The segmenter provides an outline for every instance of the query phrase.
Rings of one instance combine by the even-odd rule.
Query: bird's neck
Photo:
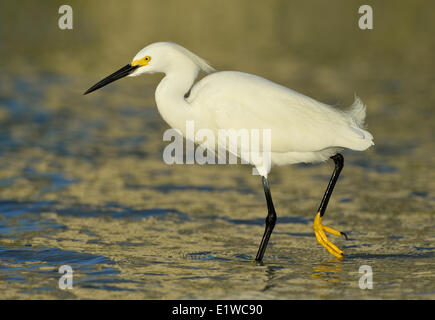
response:
[[[180,70],[175,72],[168,72],[158,85],[155,94],[156,103],[159,111],[164,120],[172,127],[180,130],[184,133],[187,120],[194,120],[192,114],[192,106],[186,101],[184,96],[191,88],[198,74],[198,70]]]

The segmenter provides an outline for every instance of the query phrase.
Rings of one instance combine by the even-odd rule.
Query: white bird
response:
[[[361,151],[373,145],[373,136],[363,128],[366,114],[364,105],[358,97],[348,110],[342,111],[261,77],[241,72],[227,71],[216,72],[207,62],[180,45],[170,42],[158,42],[147,46],[137,53],[132,62],[99,82],[85,92],[87,94],[123,77],[159,72],[166,74],[157,87],[155,94],[156,103],[161,116],[171,127],[179,130],[185,135],[186,121],[194,121],[196,129],[207,128],[216,132],[220,129],[270,129],[271,133],[270,160],[272,165],[280,165],[321,162],[332,158],[335,163],[335,168],[314,220],[313,227],[317,241],[336,257],[344,257],[343,252],[327,239],[325,232],[340,236],[345,234],[323,225],[322,220],[330,197],[343,165],[343,157],[339,152],[344,148]],[[265,231],[256,256],[256,261],[262,261],[268,242],[276,222],[276,214],[272,200],[268,179],[269,169],[265,163],[247,159],[255,167],[262,178],[268,209]],[[196,83],[194,83],[200,71],[211,73]],[[237,156],[242,156],[243,152],[239,147]]]

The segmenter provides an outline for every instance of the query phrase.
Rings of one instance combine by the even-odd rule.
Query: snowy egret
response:
[[[331,158],[336,165],[314,219],[313,228],[317,241],[336,257],[343,257],[343,251],[328,240],[325,233],[347,237],[344,233],[323,225],[322,220],[331,195],[343,166],[343,157],[339,152],[345,148],[361,151],[373,145],[373,136],[364,129],[365,106],[357,96],[351,107],[344,112],[280,85],[255,75],[232,71],[217,72],[204,60],[180,45],[170,42],[158,42],[147,46],[137,53],[132,62],[97,83],[84,93],[87,94],[123,77],[159,72],[166,74],[157,87],[155,94],[156,104],[163,119],[173,128],[177,128],[183,133],[185,122],[193,120],[198,127],[216,130],[224,128],[242,129],[267,128],[271,129],[271,165],[280,165],[322,162]],[[249,163],[253,165],[261,176],[267,204],[268,212],[265,223],[265,230],[256,257],[256,261],[262,261],[268,243],[276,222],[277,217],[273,203],[268,178],[269,167],[250,158]],[[200,71],[210,73],[198,82],[194,83]]]

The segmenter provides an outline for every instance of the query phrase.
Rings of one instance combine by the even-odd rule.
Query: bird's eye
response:
[[[151,58],[148,56],[147,56],[143,59],[146,61],[150,61]]]

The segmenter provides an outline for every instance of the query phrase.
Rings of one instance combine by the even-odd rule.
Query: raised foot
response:
[[[338,236],[344,236],[347,241],[347,235],[344,233],[322,225],[322,217],[320,217],[320,213],[318,212],[315,217],[313,225],[314,232],[318,242],[327,249],[327,251],[336,257],[340,258],[344,257],[343,251],[336,246],[331,242],[328,239],[325,232]]]

